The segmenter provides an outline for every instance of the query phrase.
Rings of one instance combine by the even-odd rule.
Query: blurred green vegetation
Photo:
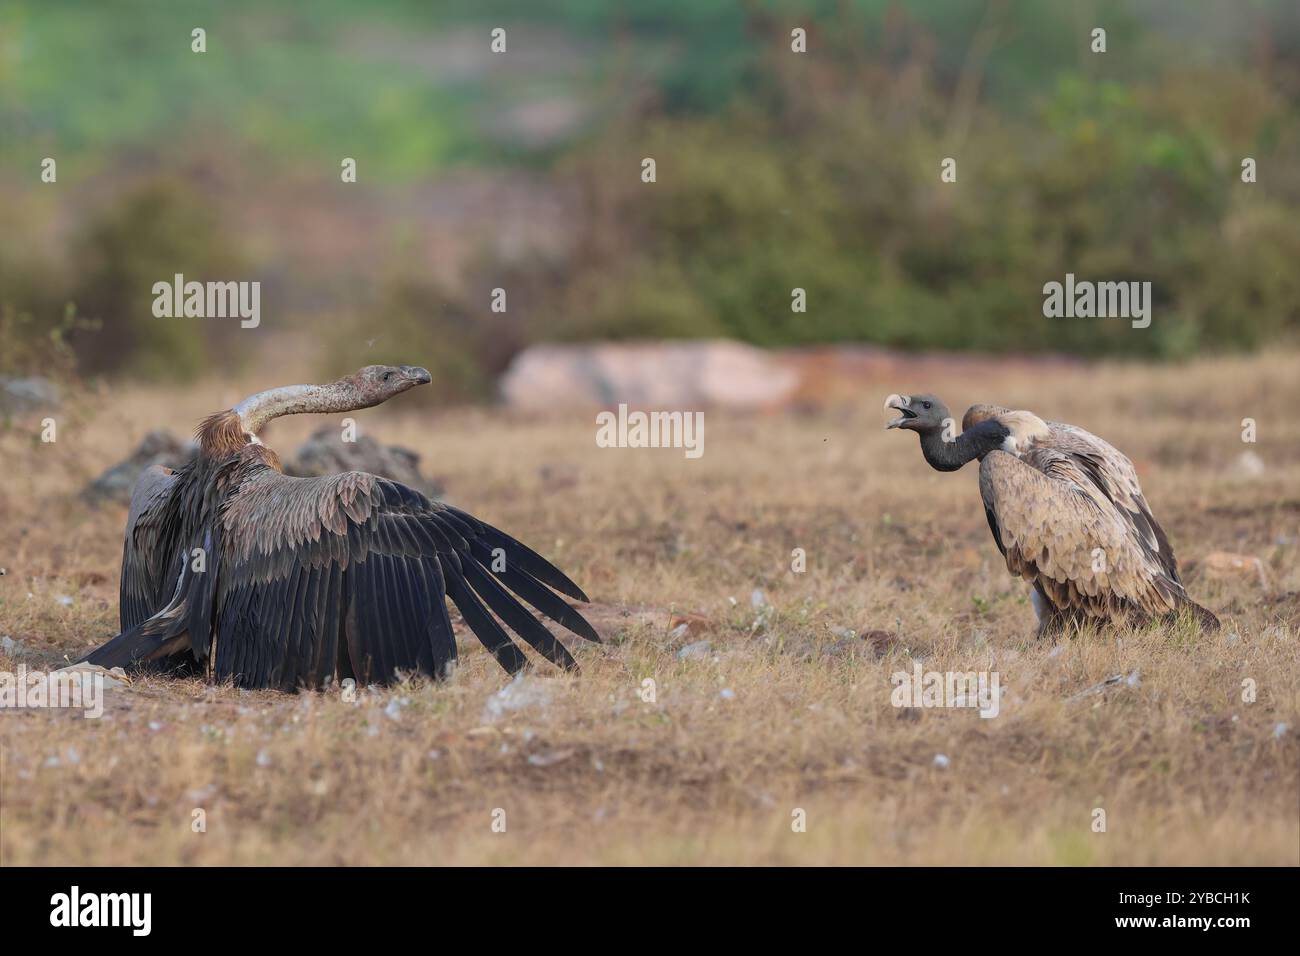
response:
[[[75,340],[83,355],[83,370],[92,373],[121,369],[145,378],[188,377],[202,370],[207,362],[223,357],[223,339],[213,333],[212,321],[177,318],[158,318],[153,315],[153,283],[172,280],[177,272],[189,279],[238,275],[243,264],[210,204],[202,202],[182,183],[168,178],[149,182],[133,190],[87,222],[83,231],[72,240],[72,258],[78,265],[72,293],[74,301],[96,303],[98,317],[113,333],[82,336]]]
[[[86,371],[172,377],[242,361],[261,340],[225,325],[153,319],[151,284],[181,272],[194,279],[261,278],[276,293],[266,328],[302,331],[333,367],[364,357],[438,366],[449,397],[481,397],[517,349],[547,339],[731,336],[768,346],[862,340],[901,347],[1174,356],[1297,340],[1300,318],[1300,4],[1278,0],[1223,5],[1101,0],[1088,6],[1036,0],[670,0],[609,4],[600,0],[270,3],[247,0],[89,4],[58,0],[0,0],[0,299],[8,334],[72,341]],[[472,229],[448,219],[445,181],[469,169],[507,187],[525,176],[564,207],[554,249],[516,248],[512,222],[492,207]],[[1071,271],[1081,279],[1151,281],[1155,302],[1152,327],[1135,331],[1123,320],[1043,318],[1041,287]],[[439,228],[473,246],[449,277],[422,236]],[[327,214],[336,250],[301,229],[304,203]],[[356,156],[363,181],[339,194],[339,157]],[[41,185],[34,172],[45,155],[59,156],[59,187]],[[509,28],[511,56],[485,55],[491,27]],[[509,288],[510,318],[491,313],[484,289]],[[5,347],[0,372],[30,361],[41,350]],[[809,54],[790,53],[790,29],[807,28]],[[102,329],[66,328],[69,304]],[[1091,27],[1107,28],[1107,53],[1088,51]],[[208,53],[190,53],[192,27],[207,29]],[[1240,161],[1255,158],[1260,182],[1241,183]],[[940,182],[940,160],[957,159],[957,183]],[[656,158],[657,183],[640,182],[641,159]],[[791,289],[807,290],[807,312],[791,311]]]
[[[816,92],[791,77],[759,108],[752,99],[717,116],[660,119],[633,138],[618,130],[581,173],[601,196],[594,233],[622,241],[591,243],[592,260],[579,279],[556,289],[561,302],[542,324],[575,338],[668,334],[727,335],[769,346],[863,339],[901,347],[1187,355],[1202,348],[1259,346],[1300,331],[1300,231],[1297,139],[1292,106],[1249,75],[1220,70],[1171,74],[1139,87],[1063,76],[1022,119],[983,113],[959,147],[946,140],[945,96],[921,86],[903,103],[894,75],[847,74],[836,92]],[[1042,285],[1069,272],[1084,280],[1151,281],[1155,321],[1137,333],[1125,321],[1043,318]],[[657,157],[658,182],[644,185],[635,177],[641,155]],[[1255,157],[1267,185],[1240,182],[1241,157]],[[947,155],[957,158],[957,183],[940,184],[940,162]],[[807,290],[807,313],[791,311],[793,288]]]

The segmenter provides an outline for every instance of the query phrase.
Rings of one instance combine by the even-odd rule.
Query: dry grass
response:
[[[506,680],[471,637],[453,680],[366,691],[352,704],[333,694],[286,695],[148,678],[112,693],[103,720],[53,711],[0,711],[0,859],[5,863],[585,863],[1300,864],[1299,654],[1300,360],[1289,354],[1172,367],[965,367],[942,382],[865,382],[860,402],[804,415],[707,415],[706,454],[695,462],[672,450],[597,450],[591,415],[532,422],[476,410],[424,417],[397,402],[360,419],[386,439],[418,448],[455,502],[548,553],[604,605],[645,605],[701,615],[686,635],[670,634],[661,618],[631,619],[605,647],[573,645],[584,670],[571,678],[541,666],[519,691],[533,703],[494,718],[487,706]],[[1191,592],[1225,620],[1216,636],[1180,630],[1084,635],[1057,645],[1036,641],[1025,587],[1005,573],[979,506],[974,469],[942,476],[923,464],[913,436],[882,431],[885,392],[937,390],[956,410],[977,399],[1021,406],[1095,430],[1129,452],[1185,566]],[[4,474],[0,506],[0,630],[28,648],[0,656],[0,668],[57,664],[114,633],[122,509],[89,510],[74,492],[150,427],[184,428],[247,389],[209,382],[180,393],[135,391],[81,398],[61,416],[58,443],[42,446],[24,422],[0,436]],[[917,657],[931,670],[998,670],[1005,690],[1000,717],[983,721],[971,710],[898,711],[890,705],[890,675]],[[1197,561],[1214,550],[1249,552],[1266,562],[1268,582],[1212,579]],[[1139,671],[1141,682],[1077,700],[1071,697],[1108,676]],[[316,421],[279,424],[268,443],[291,450]],[[897,634],[884,657],[837,628]],[[1236,477],[1232,465],[1247,446],[1267,463],[1262,476]],[[678,658],[683,643],[711,640],[709,656]],[[1242,446],[1240,421],[1258,419],[1259,444]],[[775,610],[763,621],[750,604],[756,587]],[[807,549],[807,573],[790,572],[793,548]],[[1091,832],[1093,808],[1106,809],[1108,832]],[[194,808],[207,811],[207,832],[190,832]],[[807,833],[791,831],[793,809],[807,811]],[[656,703],[639,699],[643,679],[656,681]],[[1259,686],[1254,704],[1240,699],[1245,677]],[[506,833],[492,832],[493,809],[506,811]]]

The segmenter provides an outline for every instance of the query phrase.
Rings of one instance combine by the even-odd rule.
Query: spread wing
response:
[[[123,632],[140,623],[160,609],[170,597],[175,586],[178,568],[171,566],[177,558],[178,523],[173,498],[177,484],[175,473],[159,464],[144,469],[133,488],[125,534],[120,589],[120,625]]]
[[[317,686],[333,674],[365,682],[391,680],[400,670],[439,676],[458,655],[445,598],[453,600],[470,629],[511,674],[525,666],[526,659],[512,639],[512,632],[560,667],[576,667],[570,654],[522,601],[580,636],[597,642],[600,638],[583,617],[550,589],[586,602],[583,591],[552,564],[505,533],[457,509],[430,500],[400,483],[357,472],[316,478],[293,478],[264,467],[254,471],[224,503],[218,520],[219,554],[213,675],[257,687]]]
[[[1187,599],[1181,585],[1154,552],[1144,530],[1127,509],[1110,498],[1089,463],[1070,453],[1037,444],[1023,459],[1002,451],[989,452],[980,466],[980,489],[990,526],[1011,572],[1041,586],[1048,599],[1061,610],[1076,609],[1101,619],[1128,608],[1150,615],[1164,615]]]

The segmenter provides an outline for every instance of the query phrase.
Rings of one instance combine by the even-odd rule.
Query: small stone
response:
[[[1235,461],[1232,470],[1236,476],[1246,478],[1255,478],[1264,474],[1266,466],[1262,458],[1254,450],[1246,450],[1239,455]]]
[[[575,752],[572,748],[543,754],[532,754],[527,758],[530,765],[541,767],[547,767],[552,766],[570,758]]]
[[[686,645],[677,652],[677,658],[683,660],[694,658],[703,658],[708,657],[711,651],[712,645],[711,640],[703,640]]]
[[[41,409],[56,409],[60,403],[59,387],[49,380],[41,377],[20,378],[0,375],[0,415],[25,413]]]
[[[104,689],[115,689],[129,687],[130,680],[121,667],[115,667],[110,670],[98,665],[83,662],[63,667],[53,672],[57,674],[81,672],[102,677]]]
[[[482,718],[486,724],[496,720],[509,712],[523,710],[535,707],[543,707],[550,702],[551,687],[542,679],[519,674],[511,682],[488,698],[485,704]]]
[[[934,766],[941,769],[945,769],[949,767],[951,762],[949,757],[944,754],[940,753],[934,756],[933,763]]]

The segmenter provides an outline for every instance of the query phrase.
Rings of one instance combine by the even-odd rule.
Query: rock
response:
[[[0,415],[20,414],[40,410],[54,410],[60,405],[60,390],[54,383],[42,377],[21,377],[0,376]]]
[[[446,491],[439,482],[420,475],[418,454],[399,446],[382,446],[373,438],[362,434],[355,443],[343,443],[335,426],[326,425],[317,430],[284,465],[286,474],[302,477],[310,477],[355,470],[368,472],[401,482],[432,497],[439,497]],[[167,431],[156,430],[148,433],[129,457],[108,469],[83,490],[83,497],[93,504],[113,502],[123,505],[129,504],[132,490],[141,472],[156,463],[176,470],[189,463],[197,452],[197,445],[191,441],[183,441]]]
[[[446,490],[438,481],[424,477],[419,470],[419,454],[400,446],[384,446],[368,435],[358,435],[356,442],[343,442],[337,426],[325,425],[316,430],[311,436],[284,465],[286,474],[302,477],[313,477],[349,471],[363,471],[401,482],[431,497],[441,497]]]
[[[89,674],[97,674],[102,676],[104,689],[127,688],[131,682],[121,667],[115,667],[110,670],[98,665],[83,662],[57,669],[53,673],[57,674],[64,673],[83,672]]]
[[[679,650],[676,655],[678,659],[683,660],[694,658],[706,658],[710,655],[712,648],[712,642],[709,640],[703,640],[686,645]]]
[[[548,767],[562,762],[574,756],[576,750],[572,748],[555,751],[529,755],[527,761],[530,765],[540,767]]]
[[[197,445],[192,441],[183,441],[171,433],[163,430],[155,430],[146,434],[137,447],[127,458],[106,470],[83,490],[82,496],[92,504],[114,502],[123,505],[129,504],[132,490],[140,474],[146,469],[156,464],[173,469],[179,468],[191,461],[197,452]]]
[[[1262,458],[1254,450],[1246,450],[1239,455],[1233,465],[1231,471],[1235,476],[1245,478],[1255,478],[1264,474],[1266,467]]]
[[[1206,555],[1200,563],[1201,569],[1210,576],[1222,579],[1233,579],[1257,584],[1261,587],[1267,587],[1267,574],[1263,563],[1257,556],[1228,552],[1216,551]]]
[[[549,703],[551,696],[551,686],[541,679],[520,673],[503,688],[490,696],[485,703],[482,719],[485,723],[492,723],[508,713],[536,707],[544,707]]]
[[[22,657],[33,653],[31,649],[21,641],[14,640],[10,635],[0,636],[0,652],[12,657]]]
[[[538,411],[566,408],[610,407],[621,402],[640,410],[691,410],[706,407],[759,408],[783,405],[798,386],[798,373],[781,366],[765,350],[730,341],[676,341],[659,343],[609,343],[574,345],[536,345],[517,355],[498,385],[503,399],[510,407]]]

